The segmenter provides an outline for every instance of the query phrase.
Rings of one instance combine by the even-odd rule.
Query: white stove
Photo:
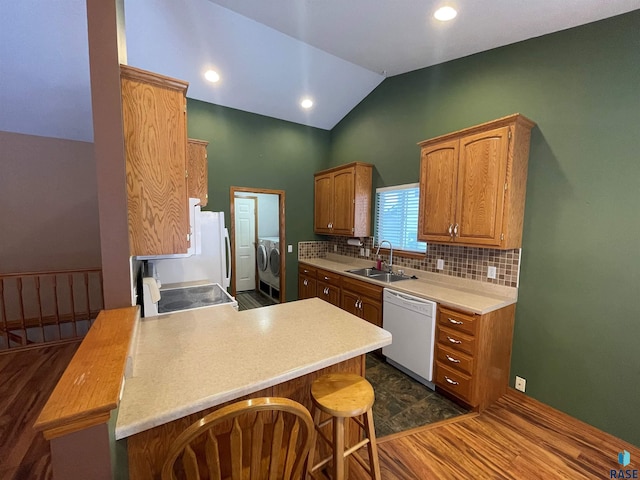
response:
[[[169,286],[159,290],[160,297],[157,302],[153,302],[153,297],[148,285],[144,285],[144,317],[149,317],[183,311],[217,307],[225,305],[231,306],[237,310],[238,308],[238,303],[230,294],[217,283],[204,283],[204,284],[181,286]]]

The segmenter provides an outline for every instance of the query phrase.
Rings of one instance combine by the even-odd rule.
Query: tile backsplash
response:
[[[404,267],[473,280],[512,287],[518,287],[521,249],[503,250],[452,245],[428,244],[426,255],[414,254],[408,256],[400,252],[393,251],[393,265],[399,267]],[[327,241],[316,241],[298,242],[298,257],[300,261],[306,258],[324,258],[329,252],[361,259],[368,258],[375,261],[375,249],[373,245],[373,237],[364,237],[362,247],[348,245],[346,237],[330,236]],[[487,271],[489,266],[496,266],[496,279],[487,279]],[[436,267],[438,258],[444,260],[444,269],[439,271]],[[369,249],[369,257],[360,255],[360,248]],[[388,255],[381,255],[384,260],[388,260]]]

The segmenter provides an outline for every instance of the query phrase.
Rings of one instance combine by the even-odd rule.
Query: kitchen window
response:
[[[418,224],[419,192],[419,183],[380,188],[376,189],[375,231],[376,241],[389,240],[395,249],[414,252],[426,253],[426,244],[417,240]]]

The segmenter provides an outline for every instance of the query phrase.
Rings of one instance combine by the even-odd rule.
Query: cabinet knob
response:
[[[450,356],[451,355],[446,354],[446,356],[447,360],[453,363],[460,363],[460,360],[459,360],[455,358]]]
[[[453,385],[457,385],[460,383],[458,382],[453,380],[446,376],[445,375],[445,379],[449,384]]]
[[[459,321],[457,321],[451,318],[448,318],[449,322],[456,325],[461,325],[465,322]]]
[[[462,342],[462,341],[452,338],[448,336],[447,337],[447,338],[451,343],[456,344],[461,344]]]
[[[324,275],[324,280],[329,280],[329,277],[325,276]]]

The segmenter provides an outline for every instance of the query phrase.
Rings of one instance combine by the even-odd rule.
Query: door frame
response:
[[[235,249],[235,208],[234,201],[236,193],[257,193],[278,195],[279,217],[279,225],[280,261],[280,272],[279,281],[280,303],[286,302],[286,253],[287,247],[285,244],[285,191],[272,189],[231,186],[230,191],[230,245],[232,246],[231,259],[231,269],[232,273],[230,281],[231,293],[234,297],[236,293],[235,276],[236,272]],[[258,226],[256,222],[256,233]]]

